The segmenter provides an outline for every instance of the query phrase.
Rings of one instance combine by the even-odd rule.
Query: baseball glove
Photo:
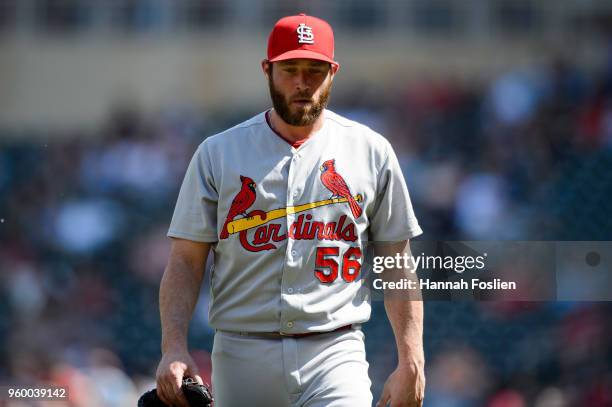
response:
[[[187,377],[183,379],[182,389],[186,399],[191,407],[211,407],[214,400],[210,391],[207,385],[200,385],[194,379]],[[138,401],[138,407],[168,407],[157,395],[156,388],[143,394]]]

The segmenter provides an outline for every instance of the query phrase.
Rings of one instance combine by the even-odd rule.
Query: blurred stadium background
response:
[[[165,235],[185,167],[196,146],[206,137],[267,108],[270,103],[259,63],[265,54],[267,34],[278,17],[303,11],[327,19],[335,29],[341,70],[335,81],[330,109],[368,124],[391,140],[400,159],[426,240],[612,240],[612,1],[456,0],[304,1],[260,0],[0,0],[0,382],[32,384],[43,380],[71,386],[72,406],[134,406],[139,393],[153,387],[160,340],[157,293],[170,245]],[[604,302],[487,303],[426,302],[425,338],[428,382],[426,407],[519,407],[612,406],[612,305]],[[376,302],[372,319],[365,328],[375,398],[395,363],[392,335],[381,304]],[[209,375],[212,332],[206,322],[208,291],[204,287],[190,332],[190,345],[204,375]]]

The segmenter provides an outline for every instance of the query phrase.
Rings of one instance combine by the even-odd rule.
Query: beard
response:
[[[289,125],[301,127],[313,124],[327,106],[330,95],[332,85],[332,81],[322,89],[319,99],[315,101],[309,106],[298,106],[295,111],[291,111],[291,104],[287,101],[285,96],[281,92],[277,90],[270,75],[268,82],[270,94],[274,109],[283,120]],[[294,99],[312,99],[311,95],[301,93],[294,96]]]

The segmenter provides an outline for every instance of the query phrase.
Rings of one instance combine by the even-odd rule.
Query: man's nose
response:
[[[298,72],[295,76],[295,85],[296,89],[300,90],[304,90],[309,88],[310,86],[310,77],[307,73],[302,71],[298,71]]]

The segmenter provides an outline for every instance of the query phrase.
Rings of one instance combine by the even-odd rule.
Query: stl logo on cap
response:
[[[334,37],[332,27],[325,21],[319,18],[302,13],[298,15],[284,17],[278,20],[274,26],[269,36],[268,41],[267,58],[269,62],[274,62],[292,59],[298,59],[302,58],[318,60],[328,62],[338,69],[339,65],[334,59]]]
[[[312,31],[312,28],[303,23],[302,23],[297,27],[298,39],[298,43],[313,44],[314,44],[314,35]]]

